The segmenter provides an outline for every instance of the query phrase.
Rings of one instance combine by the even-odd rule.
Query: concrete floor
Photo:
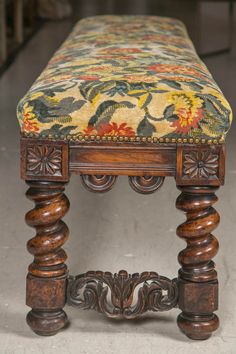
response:
[[[228,150],[226,186],[218,191],[219,201],[216,206],[222,217],[221,224],[215,233],[219,239],[221,247],[216,259],[220,281],[220,307],[218,314],[221,320],[221,327],[210,340],[203,342],[194,342],[189,340],[178,331],[176,324],[177,309],[161,314],[150,314],[137,321],[127,322],[117,322],[109,320],[94,312],[81,311],[67,307],[66,309],[71,321],[71,326],[54,337],[39,337],[32,333],[24,322],[28,309],[25,305],[25,278],[27,266],[32,260],[25,247],[26,241],[34,235],[34,231],[24,224],[24,215],[33,205],[24,196],[26,186],[19,178],[19,128],[14,114],[17,102],[38,75],[54,51],[62,41],[70,29],[71,23],[49,23],[33,38],[19,55],[14,63],[0,79],[0,172],[0,225],[1,233],[0,256],[0,354],[35,354],[87,353],[118,354],[191,353],[236,354],[236,266],[235,262],[236,248],[235,228],[236,192],[236,161],[235,157],[236,139],[236,125],[234,124],[228,139]],[[184,215],[175,209],[175,200],[178,194],[174,180],[168,177],[161,190],[151,196],[142,196],[132,191],[128,185],[127,178],[119,178],[118,183],[112,191],[104,195],[95,195],[83,190],[79,177],[73,176],[67,190],[71,203],[71,209],[65,219],[71,229],[71,236],[65,247],[69,257],[68,263],[72,275],[91,269],[113,270],[126,269],[130,272],[149,270],[156,270],[161,274],[175,278],[179,266],[177,262],[177,254],[186,244],[175,235],[176,226],[184,220]],[[235,88],[236,68],[236,58],[234,50],[231,54],[223,55],[206,60],[207,64],[236,112]]]

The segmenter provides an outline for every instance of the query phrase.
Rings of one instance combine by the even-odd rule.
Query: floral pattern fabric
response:
[[[52,58],[47,67],[18,105],[18,117],[22,132],[28,136],[47,138],[80,139],[98,137],[125,137],[132,140],[136,137],[158,141],[186,141],[190,140],[213,141],[223,141],[231,123],[232,113],[228,103],[206,67],[197,55],[183,24],[178,20],[153,16],[114,16],[110,15],[85,18],[77,24],[69,37]]]

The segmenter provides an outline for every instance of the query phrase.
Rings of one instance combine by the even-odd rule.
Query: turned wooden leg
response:
[[[218,301],[218,285],[217,276],[212,259],[216,254],[218,250],[218,240],[210,233],[218,226],[220,219],[219,214],[212,206],[218,199],[215,194],[217,188],[211,187],[197,187],[192,186],[188,187],[178,187],[182,192],[177,199],[176,207],[186,212],[187,220],[177,228],[177,235],[187,241],[187,247],[179,253],[178,260],[182,267],[179,271],[179,276],[178,280],[179,288],[179,308],[183,311],[178,317],[177,323],[180,329],[191,339],[206,339],[210,337],[212,332],[218,328],[219,323],[218,317],[213,313],[217,309]]]
[[[69,231],[65,223],[61,220],[69,208],[69,202],[64,193],[64,183],[58,182],[28,182],[29,188],[26,194],[27,197],[35,202],[35,208],[30,211],[26,214],[26,223],[36,229],[36,236],[30,240],[27,245],[28,250],[34,257],[34,261],[29,267],[29,272],[27,276],[27,293],[26,304],[33,309],[27,314],[27,323],[36,334],[43,335],[54,335],[67,324],[67,318],[66,313],[62,310],[65,304],[65,300],[67,277],[67,268],[64,262],[67,257],[65,252],[61,247],[68,238]]]

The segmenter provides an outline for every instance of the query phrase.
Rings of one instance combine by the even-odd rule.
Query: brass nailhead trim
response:
[[[78,141],[84,142],[84,141],[88,142],[93,141],[111,142],[111,141],[115,142],[119,141],[120,142],[138,142],[161,143],[173,143],[205,144],[211,145],[212,144],[224,144],[225,142],[224,138],[216,139],[212,139],[186,138],[168,138],[146,137],[134,136],[130,137],[126,136],[100,136],[90,135],[92,136],[86,135],[72,135],[70,134],[66,136],[62,135],[51,135],[51,134],[47,136],[43,134],[39,135],[34,133],[22,133],[22,136],[28,138],[37,138],[53,140]]]

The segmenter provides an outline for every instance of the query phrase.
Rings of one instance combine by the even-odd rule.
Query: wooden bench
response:
[[[178,326],[191,339],[206,339],[217,329],[219,322],[215,312],[218,305],[218,281],[213,259],[218,249],[218,240],[211,234],[219,222],[219,216],[213,205],[217,202],[216,191],[224,183],[225,165],[225,137],[230,127],[232,114],[228,103],[207,69],[198,57],[182,23],[173,19],[150,16],[98,16],[81,20],[64,44],[59,49],[41,75],[18,105],[18,117],[21,128],[21,175],[29,186],[27,197],[35,202],[35,208],[26,214],[26,223],[36,229],[36,235],[28,243],[28,251],[35,257],[27,275],[27,305],[32,308],[27,317],[28,324],[39,335],[52,335],[65,326],[68,320],[63,308],[66,303],[85,309],[94,309],[112,318],[122,318],[133,319],[147,311],[165,311],[178,306],[182,312],[178,317]],[[187,246],[179,254],[178,259],[181,266],[177,278],[169,279],[153,271],[130,275],[125,270],[114,274],[109,272],[91,271],[74,277],[69,276],[65,261],[67,257],[62,247],[70,232],[62,219],[69,208],[69,201],[63,191],[72,173],[79,174],[85,187],[92,192],[107,192],[113,187],[118,175],[128,175],[130,185],[136,192],[147,194],[155,192],[163,184],[165,177],[174,177],[181,193],[176,202],[176,207],[186,213],[187,220],[177,228],[177,235],[187,241]],[[133,295],[138,287],[137,300]]]

